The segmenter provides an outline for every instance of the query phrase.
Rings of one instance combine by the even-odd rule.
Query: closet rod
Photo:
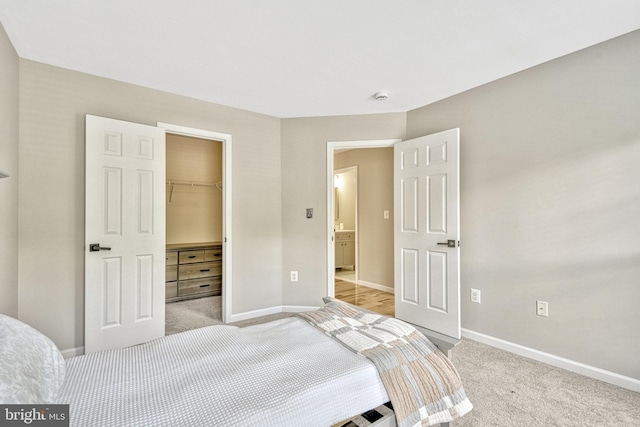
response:
[[[172,185],[170,186],[177,185],[181,186],[200,187],[214,187],[218,188],[222,184],[221,182],[217,183],[205,183],[201,182],[181,181],[167,181],[167,185]]]
[[[180,186],[199,187],[212,188],[216,188],[220,191],[222,191],[222,182],[212,183],[195,182],[187,181],[167,181],[166,183],[170,188],[169,199],[169,203],[172,203],[173,192],[176,185]]]

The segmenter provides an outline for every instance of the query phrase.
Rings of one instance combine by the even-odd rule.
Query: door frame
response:
[[[217,132],[161,122],[157,122],[157,127],[165,129],[166,133],[197,138],[210,140],[222,143],[222,155],[223,159],[222,172],[222,238],[223,262],[222,269],[222,302],[221,306],[222,310],[222,319],[225,324],[231,322],[232,312],[232,240],[231,236],[232,226],[232,175],[231,171],[232,165],[232,135],[224,133]]]
[[[326,295],[330,297],[335,297],[335,255],[334,226],[333,213],[335,208],[334,183],[334,158],[335,150],[342,149],[381,148],[393,147],[395,143],[402,141],[399,137],[394,139],[366,140],[344,141],[327,141],[327,148],[326,190],[327,198],[327,222],[326,226],[327,244],[327,288]]]

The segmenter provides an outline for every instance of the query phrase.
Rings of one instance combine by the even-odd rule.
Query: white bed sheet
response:
[[[301,319],[293,317],[250,327],[212,326],[173,335],[138,346],[80,356],[68,360],[66,378],[58,397],[58,403],[70,403],[71,426],[313,426],[326,427],[387,402],[388,398],[375,366],[367,359],[352,352]]]

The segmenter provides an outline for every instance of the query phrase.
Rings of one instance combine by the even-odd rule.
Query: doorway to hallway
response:
[[[351,281],[342,280],[336,275],[335,284],[335,298],[348,303],[391,317],[395,317],[394,294],[359,285]]]
[[[393,228],[393,144],[400,140],[328,142],[327,162],[328,230],[328,295],[362,307],[388,315],[394,314]],[[354,170],[351,180],[345,172]],[[355,190],[349,190],[350,180]]]

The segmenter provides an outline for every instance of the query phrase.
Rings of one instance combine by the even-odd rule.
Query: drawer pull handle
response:
[[[194,255],[192,255],[187,257],[190,259],[192,259],[198,257]]]
[[[200,272],[206,272],[210,271],[210,269],[201,269]]]
[[[209,287],[211,285],[209,284],[203,284],[205,285],[200,285],[201,288],[205,287]]]

